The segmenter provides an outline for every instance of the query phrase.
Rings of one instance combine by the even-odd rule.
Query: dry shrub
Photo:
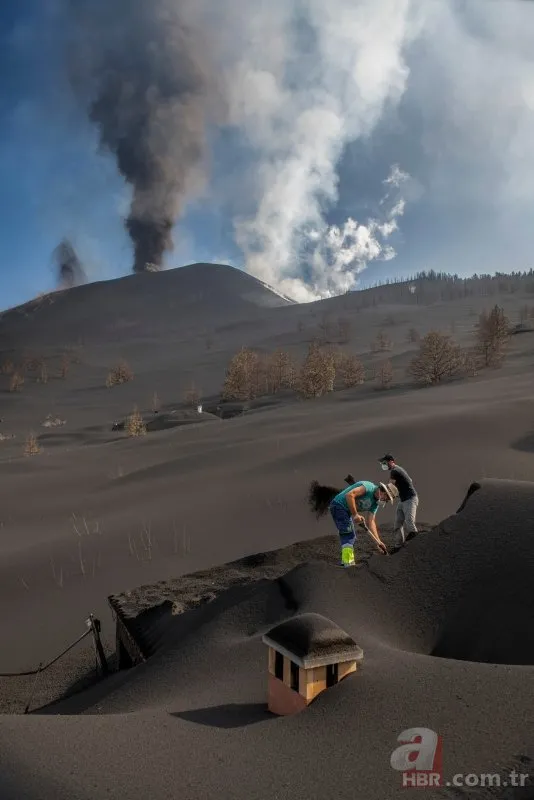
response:
[[[0,368],[0,369],[3,374],[10,375],[15,371],[15,366],[12,360],[8,359],[6,359],[2,364]]]
[[[126,361],[121,361],[118,365],[112,368],[108,374],[106,381],[107,388],[125,383],[133,380],[134,375],[133,372]]]
[[[23,374],[19,371],[15,371],[12,375],[10,382],[9,389],[10,392],[21,392],[25,381]]]
[[[24,456],[31,456],[39,454],[42,450],[34,433],[30,433],[27,437],[25,442],[24,451]]]
[[[134,407],[133,411],[128,417],[126,422],[125,429],[129,437],[137,437],[145,435],[148,432],[142,416],[136,407]]]

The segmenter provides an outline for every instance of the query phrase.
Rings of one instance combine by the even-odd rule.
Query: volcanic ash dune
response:
[[[463,508],[389,558],[374,554],[362,567],[345,571],[334,566],[335,537],[327,537],[246,559],[212,571],[212,602],[149,622],[137,634],[152,641],[152,656],[144,663],[43,714],[2,718],[0,744],[7,764],[17,763],[19,797],[38,797],[29,790],[50,781],[55,797],[183,797],[194,800],[216,795],[235,798],[284,797],[390,798],[402,795],[401,776],[390,767],[390,756],[402,731],[417,726],[431,728],[443,737],[444,777],[459,773],[499,773],[514,768],[529,773],[534,713],[534,588],[531,581],[534,564],[534,483],[501,480],[485,480],[475,485]],[[267,656],[261,635],[280,622],[302,612],[319,612],[345,629],[364,650],[364,667],[318,697],[306,710],[289,717],[275,717],[266,710]],[[194,605],[194,575],[163,587],[185,606]],[[428,797],[505,797],[499,790],[451,789]],[[132,603],[159,603],[163,585],[132,591]],[[197,594],[205,590],[209,577],[206,571],[198,579]],[[524,787],[518,797],[532,797]]]

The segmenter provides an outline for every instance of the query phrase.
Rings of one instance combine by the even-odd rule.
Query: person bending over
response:
[[[356,481],[341,491],[332,487],[322,486],[315,481],[311,484],[309,501],[318,518],[329,511],[339,534],[341,549],[341,566],[350,567],[355,565],[354,547],[357,536],[355,524],[365,523],[379,550],[384,554],[388,553],[387,549],[380,537],[376,524],[375,518],[378,508],[393,502],[393,495],[390,489],[383,483],[376,484],[369,481]]]

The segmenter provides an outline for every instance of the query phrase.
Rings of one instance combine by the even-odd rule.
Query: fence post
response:
[[[100,637],[100,620],[96,619],[91,612],[89,615],[89,623],[93,636],[96,649],[100,663],[101,669],[104,676],[108,674],[109,671],[107,661]]]

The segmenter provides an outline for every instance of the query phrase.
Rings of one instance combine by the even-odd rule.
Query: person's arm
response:
[[[347,503],[352,517],[356,518],[360,517],[357,510],[356,503],[356,498],[365,494],[366,490],[364,486],[360,486],[347,492],[346,497]]]
[[[385,545],[382,541],[379,534],[376,524],[376,518],[374,513],[370,512],[367,515],[367,526],[369,531],[375,540],[379,548],[382,552],[387,553],[387,549]]]

